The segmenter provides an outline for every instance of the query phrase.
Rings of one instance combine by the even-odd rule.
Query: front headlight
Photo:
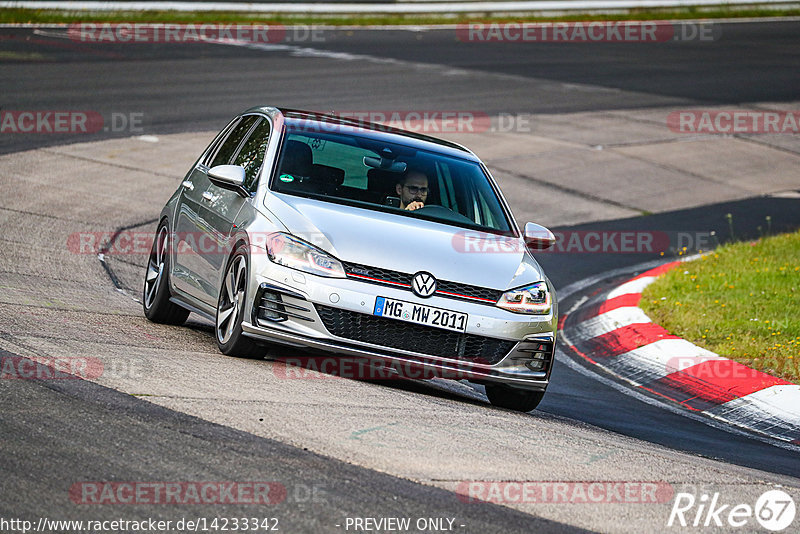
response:
[[[268,236],[266,245],[269,259],[275,263],[304,272],[321,276],[342,278],[346,276],[341,262],[323,251],[287,233],[273,233]]]
[[[508,291],[502,295],[496,304],[497,306],[512,312],[517,313],[543,315],[550,312],[552,303],[550,294],[546,282],[541,281],[522,288]]]

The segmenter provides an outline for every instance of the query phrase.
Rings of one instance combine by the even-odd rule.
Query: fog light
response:
[[[286,320],[285,309],[280,303],[282,302],[281,296],[278,293],[269,291],[264,291],[261,296],[259,315],[260,318],[273,321],[281,321]]]
[[[541,359],[534,359],[525,363],[526,367],[533,371],[538,372],[544,370],[546,362]]]

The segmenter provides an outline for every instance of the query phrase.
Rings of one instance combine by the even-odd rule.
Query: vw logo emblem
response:
[[[432,274],[425,272],[418,272],[413,276],[412,283],[412,289],[415,294],[421,297],[425,298],[429,297],[435,293],[437,288],[437,282]]]

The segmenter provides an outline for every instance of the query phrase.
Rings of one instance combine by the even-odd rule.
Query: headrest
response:
[[[291,174],[299,176],[310,176],[312,171],[313,157],[311,147],[307,144],[300,141],[290,140],[285,143],[281,169],[281,173]]]
[[[320,179],[324,184],[337,187],[343,184],[345,176],[345,172],[344,169],[318,164],[314,164],[313,169],[314,175]]]

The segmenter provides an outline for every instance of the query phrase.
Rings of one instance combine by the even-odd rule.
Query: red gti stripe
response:
[[[373,281],[381,283],[393,285],[406,288],[410,288],[412,285],[403,283],[390,281],[353,273],[348,273],[348,276]],[[438,290],[435,292],[461,298],[491,303],[495,303],[495,300],[476,297]]]
[[[386,284],[394,285],[402,287],[410,288],[411,286],[410,284],[400,283],[371,277],[352,273],[348,273],[348,276],[369,280],[378,282]]]
[[[482,302],[495,303],[495,300],[478,297],[469,296],[456,293],[448,292],[440,290],[437,290],[436,293],[439,293],[466,299],[482,301]]]

